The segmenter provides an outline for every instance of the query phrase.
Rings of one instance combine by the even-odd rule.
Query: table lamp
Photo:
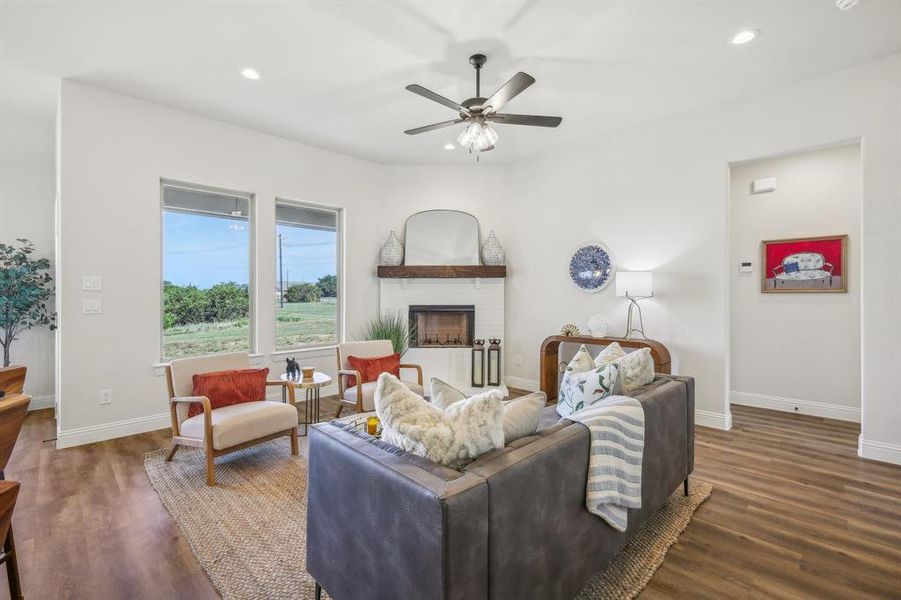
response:
[[[630,272],[619,271],[616,275],[616,296],[625,297],[630,300],[626,329],[625,339],[632,339],[633,334],[638,335],[647,340],[643,328],[643,319],[638,300],[653,297],[652,272],[648,271]],[[633,326],[633,311],[636,307],[638,311],[638,327]]]

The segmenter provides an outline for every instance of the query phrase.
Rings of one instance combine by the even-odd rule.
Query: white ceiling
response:
[[[472,160],[462,152],[442,149],[456,135],[457,127],[409,138],[402,130],[455,117],[452,111],[402,89],[414,81],[457,101],[474,95],[474,78],[467,56],[478,51],[490,56],[482,78],[488,94],[519,70],[532,74],[538,82],[506,106],[508,112],[559,115],[565,119],[558,130],[498,125],[501,138],[496,151],[485,156],[491,162],[511,162],[584,138],[726,101],[820,73],[901,52],[901,0],[862,0],[859,7],[844,14],[829,0],[734,1],[555,2],[530,0],[513,2],[132,2],[42,2],[2,3],[0,45],[4,111],[21,111],[25,120],[53,117],[57,77],[68,78],[380,163],[460,163]],[[760,40],[738,48],[728,43],[734,33],[745,28],[761,29]],[[252,83],[238,74],[245,65],[257,68],[263,79]],[[22,134],[22,151],[35,141]]]

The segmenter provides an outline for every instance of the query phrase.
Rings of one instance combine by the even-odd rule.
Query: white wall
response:
[[[261,299],[275,286],[274,234],[274,200],[277,196],[344,207],[346,226],[353,243],[346,243],[346,330],[355,332],[377,309],[377,284],[374,275],[378,249],[386,230],[373,224],[381,222],[383,173],[376,165],[65,80],[61,92],[60,236],[60,358],[56,385],[60,399],[59,446],[168,426],[166,388],[161,371],[152,367],[159,362],[160,334],[160,177],[253,192],[256,198],[256,288]],[[264,354],[259,361],[281,371],[284,356],[269,357],[274,347],[274,304],[262,300],[257,307],[257,352]],[[333,349],[302,355],[302,361],[332,373],[336,369]],[[102,315],[81,315],[82,296],[99,296],[104,304]],[[83,274],[103,276],[103,292],[80,292]],[[112,389],[114,402],[108,406],[99,406],[100,389]]]
[[[405,219],[414,212],[431,208],[452,208],[475,213],[484,229],[501,229],[504,168],[481,165],[470,167],[389,167],[358,160],[66,80],[61,91],[60,248],[60,353],[58,387],[61,391],[60,447],[168,426],[164,373],[158,366],[160,338],[160,230],[159,179],[164,178],[255,193],[256,205],[256,290],[272,290],[275,284],[274,243],[274,199],[278,197],[326,204],[345,208],[345,334],[349,340],[357,337],[368,319],[378,312],[378,285],[375,273],[379,248],[393,227],[402,236]],[[257,307],[256,360],[281,373],[286,354],[332,374],[336,368],[333,349],[274,353],[274,305],[261,301]],[[103,314],[81,315],[81,299],[88,296],[102,298]],[[82,274],[103,277],[102,293],[80,292]],[[100,389],[113,389],[112,405],[99,406]]]
[[[20,86],[32,90],[35,86],[33,79],[38,78],[37,88],[47,91],[47,83],[39,76],[4,62],[0,79],[0,181],[0,242],[14,245],[17,238],[26,238],[35,243],[36,253],[53,261],[55,176],[54,171],[54,125],[43,107],[28,95],[23,95],[19,90]],[[12,346],[11,357],[12,364],[23,364],[28,366],[25,389],[32,397],[31,409],[53,406],[54,335],[47,327],[24,332]]]
[[[743,404],[849,420],[860,419],[860,222],[861,182],[860,146],[856,144],[733,165],[730,178],[730,396],[733,404]],[[761,294],[761,240],[827,235],[849,234],[845,271],[848,293],[810,294]],[[766,177],[776,177],[776,191],[751,195],[751,181]],[[754,272],[739,273],[738,263],[751,260]]]
[[[676,371],[697,377],[698,423],[728,428],[728,164],[856,139],[862,140],[862,427],[862,455],[901,462],[901,408],[893,357],[901,339],[901,320],[895,308],[901,293],[901,274],[893,264],[900,252],[901,54],[886,59],[833,73],[712,110],[589,141],[562,152],[509,167],[382,167],[72,83],[62,83],[61,243],[64,332],[57,385],[71,399],[60,420],[62,442],[112,436],[97,425],[137,419],[134,429],[166,425],[159,416],[165,409],[163,381],[151,371],[159,343],[158,319],[159,241],[158,179],[162,176],[256,192],[260,201],[259,228],[272,227],[272,198],[278,195],[348,206],[348,282],[347,333],[352,335],[375,310],[377,285],[373,274],[378,248],[390,228],[400,229],[409,213],[431,207],[460,208],[477,214],[484,227],[497,229],[508,255],[506,373],[522,382],[538,381],[537,351],[542,339],[570,321],[582,324],[596,311],[611,315],[615,334],[624,324],[626,305],[611,289],[595,296],[582,293],[566,280],[568,252],[579,242],[600,237],[612,247],[623,270],[654,269],[657,297],[644,304],[648,333],[671,347]],[[80,274],[104,275],[104,315],[80,316]],[[273,288],[272,241],[260,238],[258,288]],[[114,388],[114,405],[101,408],[96,400],[102,387]],[[259,331],[261,351],[271,348],[271,328]],[[272,321],[272,307],[259,307],[260,324]],[[95,240],[84,234],[96,228]]]
[[[609,313],[621,328],[627,306],[609,289],[595,296],[581,293],[566,280],[567,253],[580,241],[599,238],[610,244],[623,270],[654,269],[656,298],[644,304],[648,334],[666,343],[674,354],[675,371],[697,377],[698,423],[725,426],[731,421],[728,406],[728,242],[727,238],[728,164],[861,138],[863,182],[861,256],[862,370],[862,455],[901,462],[901,391],[894,364],[901,341],[901,316],[896,308],[901,297],[901,273],[896,264],[901,248],[901,54],[825,75],[701,113],[589,141],[570,150],[510,167],[507,177],[507,246],[511,282],[507,291],[508,373],[535,381],[538,376],[537,349],[543,337],[570,321],[582,324],[593,311]],[[510,363],[518,352],[525,358],[522,367]]]

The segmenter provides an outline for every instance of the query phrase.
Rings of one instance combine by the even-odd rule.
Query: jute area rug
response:
[[[145,456],[145,469],[154,488],[189,542],[195,556],[224,600],[313,598],[314,581],[305,568],[307,491],[306,438],[302,438],[300,457],[291,456],[288,439],[284,437],[217,459],[217,487],[206,486],[204,455],[198,450],[182,448],[171,463],[164,463],[165,449],[149,453]],[[662,563],[668,549],[688,525],[693,513],[710,494],[713,486],[692,478],[690,496],[684,497],[679,489],[650,521],[645,523],[619,555],[589,582],[580,594],[578,600],[630,599],[638,595]]]

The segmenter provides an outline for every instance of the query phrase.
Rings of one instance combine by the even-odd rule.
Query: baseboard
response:
[[[55,399],[54,395],[45,395],[43,396],[32,396],[28,408],[29,411],[39,410],[51,408],[55,408]]]
[[[538,391],[540,388],[539,381],[513,376],[506,375],[504,379],[507,386],[510,387],[527,391]]]
[[[695,425],[713,428],[723,430],[730,430],[732,427],[732,417],[731,412],[721,413],[697,409],[695,411]]]
[[[730,396],[731,404],[743,405],[780,411],[855,422],[860,422],[861,418],[860,408],[774,396],[745,392],[731,391]]]
[[[59,449],[108,440],[171,427],[171,413],[167,412],[149,416],[59,431],[57,438],[57,448]]]
[[[863,458],[895,464],[901,465],[901,445],[893,444],[882,442],[864,440],[861,434],[859,440],[858,455]]]

